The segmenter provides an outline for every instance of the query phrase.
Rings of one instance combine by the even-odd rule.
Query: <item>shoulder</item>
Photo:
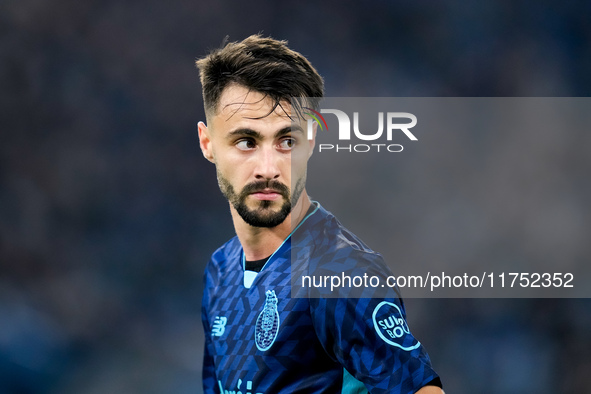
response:
[[[231,255],[241,251],[242,248],[239,241],[237,236],[235,236],[229,240],[221,246],[213,253],[211,257],[211,261],[220,262],[225,260]]]
[[[205,274],[206,276],[218,276],[220,272],[227,269],[229,262],[239,261],[242,251],[242,247],[237,236],[235,236],[218,248],[212,255],[206,267]]]
[[[302,287],[304,279],[310,281],[315,280],[322,285],[306,288],[312,297],[335,296],[353,297],[398,296],[396,290],[382,285],[391,273],[381,254],[373,250],[358,237],[344,226],[340,222],[333,214],[319,206],[318,210],[311,216],[310,220],[294,243],[302,251],[296,251],[296,255],[300,256],[300,266],[298,272],[298,277],[302,277]],[[339,282],[338,291],[326,285],[329,280],[334,283]],[[380,283],[377,288],[365,285],[369,277],[373,283]],[[359,280],[363,280],[364,286],[357,286]],[[343,287],[341,282],[352,283],[347,286]]]
[[[331,213],[318,204],[318,208],[305,228],[300,238],[309,238],[315,253],[318,257],[323,256],[323,260],[339,261],[348,260],[358,260],[362,263],[376,263],[381,264],[383,260],[382,256],[377,252],[373,250],[357,236],[347,228]]]

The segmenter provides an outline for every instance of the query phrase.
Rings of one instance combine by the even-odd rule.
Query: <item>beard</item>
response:
[[[243,220],[248,224],[254,227],[259,227],[270,228],[275,227],[284,222],[287,217],[291,212],[293,207],[297,202],[303,191],[306,179],[305,175],[297,181],[292,196],[288,187],[282,183],[274,180],[253,182],[244,186],[244,188],[237,194],[234,188],[227,179],[217,171],[218,184],[222,193],[232,205]],[[262,191],[266,189],[270,189],[283,197],[283,202],[279,209],[273,208],[277,201],[263,200],[256,202],[257,206],[251,209],[247,205],[246,200],[250,194]]]

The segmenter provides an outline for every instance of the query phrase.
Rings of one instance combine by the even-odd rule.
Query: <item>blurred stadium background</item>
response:
[[[202,158],[198,145],[196,122],[204,118],[195,59],[221,43],[225,35],[236,41],[257,32],[290,41],[290,46],[306,55],[324,76],[328,96],[589,96],[591,92],[591,2],[582,1],[365,1],[287,2],[223,1],[2,0],[0,10],[0,393],[42,393],[201,393],[201,355],[203,335],[200,318],[202,272],[211,252],[233,235],[228,208],[218,190],[213,166]],[[445,299],[407,300],[410,325],[427,347],[449,393],[591,393],[591,299]],[[585,167],[575,177],[577,182],[588,182]]]

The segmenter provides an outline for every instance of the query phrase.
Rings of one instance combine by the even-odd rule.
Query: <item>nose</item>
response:
[[[255,178],[259,180],[271,180],[279,178],[280,174],[279,166],[279,162],[280,158],[278,153],[271,147],[265,147],[261,146],[259,150],[259,154],[257,158],[257,164],[255,168]]]

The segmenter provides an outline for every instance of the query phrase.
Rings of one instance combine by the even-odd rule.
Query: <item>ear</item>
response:
[[[203,122],[198,122],[198,131],[200,147],[205,158],[210,162],[214,163],[214,158],[212,145],[210,133],[207,127]]]
[[[312,128],[313,132],[312,139],[309,139],[308,141],[310,149],[308,155],[308,159],[310,158],[313,153],[315,146],[316,137],[318,125],[316,122],[313,122]]]

